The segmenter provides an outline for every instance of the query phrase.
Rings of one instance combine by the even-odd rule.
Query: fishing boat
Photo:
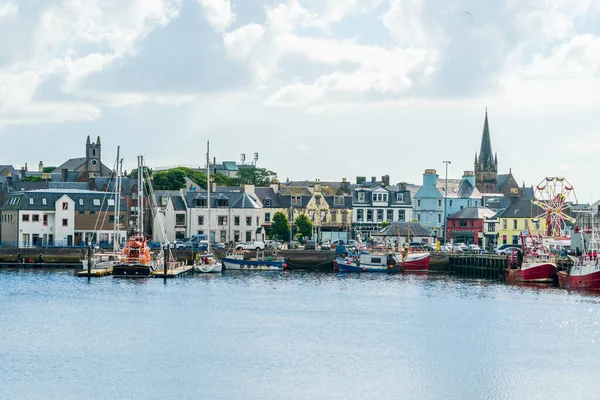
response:
[[[225,256],[221,258],[221,261],[226,270],[266,271],[282,271],[287,269],[287,264],[285,259],[277,255],[276,250],[272,256],[265,256],[264,251],[262,252],[257,251],[256,257],[248,259],[245,259],[246,251],[236,251],[227,252]]]
[[[507,283],[516,282],[554,283],[557,279],[557,269],[555,256],[551,253],[543,245],[542,239],[540,235],[535,236],[530,233],[527,235],[521,235],[522,246],[523,252],[515,248],[509,257],[508,268],[506,271],[506,279]]]
[[[144,185],[148,183],[150,192],[152,191],[150,180],[145,177],[147,173],[142,156],[138,156],[138,215],[135,232],[128,239],[122,251],[119,262],[113,266],[112,274],[116,277],[148,277],[164,263],[163,246],[158,253],[152,253],[144,233]],[[154,199],[153,195],[149,197]]]
[[[407,245],[405,255],[404,253],[400,265],[400,269],[402,272],[413,273],[426,273],[429,271],[430,257],[430,253],[421,247],[417,247],[411,246],[410,237],[410,222],[407,229]]]
[[[197,254],[194,264],[194,271],[201,273],[217,273],[222,272],[222,268],[223,266],[221,262],[217,260],[211,252],[211,234],[210,236],[211,228],[211,201],[210,192],[211,188],[210,175],[210,164],[209,145],[209,141],[207,141],[207,151],[206,155],[207,163],[207,203],[208,207],[207,211],[208,231],[209,232],[208,239],[207,249],[205,254]]]
[[[600,266],[599,253],[600,249],[597,228],[591,229],[591,236],[586,250],[567,271],[558,272],[559,286],[571,289],[600,289]]]
[[[400,272],[400,261],[397,255],[393,253],[365,253],[361,252],[360,254],[351,254],[345,257],[337,257],[335,261],[334,268],[341,272],[365,272],[396,273]]]

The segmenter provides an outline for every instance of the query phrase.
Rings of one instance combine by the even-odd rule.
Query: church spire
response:
[[[493,154],[492,152],[491,141],[488,122],[487,108],[486,106],[485,118],[482,138],[480,152],[479,156],[480,158],[480,162],[484,165],[488,165],[494,162]]]

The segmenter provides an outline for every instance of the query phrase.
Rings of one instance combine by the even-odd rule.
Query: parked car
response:
[[[160,249],[162,247],[160,243],[155,241],[148,241],[147,243],[149,248],[153,250]]]
[[[482,250],[478,245],[474,244],[469,244],[466,251],[474,253],[481,253],[482,251]]]
[[[518,250],[516,251],[522,252],[522,249],[520,245],[511,245],[504,247],[500,246],[500,247],[495,253],[499,255],[508,255],[512,254],[513,250]]]
[[[344,245],[346,244],[344,240],[341,239],[331,240],[330,246],[333,250],[334,249],[339,245]]]
[[[185,245],[184,241],[180,240],[178,240],[178,241],[170,243],[170,248],[173,249],[182,249]]]
[[[220,242],[212,242],[211,245],[212,248],[219,249],[225,249],[225,244]]]
[[[304,248],[306,250],[316,250],[316,245],[317,245],[315,240],[306,240]]]
[[[200,251],[204,251],[208,249],[208,241],[204,240],[194,241],[193,239],[187,242],[186,242],[182,248],[188,250]]]
[[[322,243],[320,246],[320,250],[324,250],[329,251],[331,250],[331,245],[330,247],[329,243]]]
[[[265,243],[266,248],[271,249],[278,249],[278,250],[282,248],[282,243],[276,240],[266,240]]]
[[[453,245],[449,243],[447,243],[440,246],[440,251],[445,252],[451,252],[453,249]]]
[[[264,242],[260,241],[249,241],[251,242],[240,243],[236,245],[236,249],[239,250],[264,250],[266,246]]]

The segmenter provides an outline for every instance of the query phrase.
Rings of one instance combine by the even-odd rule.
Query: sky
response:
[[[435,169],[445,178],[444,160],[449,160],[448,178],[459,178],[465,170],[473,170],[474,152],[478,152],[487,106],[493,150],[497,152],[500,173],[512,172],[518,182],[534,186],[548,176],[565,177],[574,187],[580,203],[600,198],[598,179],[600,80],[600,0],[94,0],[0,0],[0,164],[57,165],[69,158],[84,157],[86,135],[101,136],[104,163],[112,166],[119,145],[127,169],[135,166],[137,154],[144,154],[148,166],[203,165],[207,139],[211,140],[211,158],[237,161],[244,152],[248,160],[258,151],[258,165],[277,172],[280,180],[355,180],[356,176],[391,176],[391,181],[421,184],[424,169]]]

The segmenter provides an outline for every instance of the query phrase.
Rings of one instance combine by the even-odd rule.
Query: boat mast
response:
[[[143,226],[144,220],[143,221],[144,200],[143,202],[144,191],[143,184],[144,186],[143,167],[143,156],[139,155],[138,158],[138,231],[143,237],[144,233],[144,224]]]
[[[120,145],[117,148],[116,170],[115,193],[114,219],[113,232],[113,249],[116,253],[119,251],[118,228],[120,211],[119,210],[120,202],[119,204],[120,196],[119,184],[120,182],[120,171],[119,167],[120,153]]]
[[[210,166],[209,145],[209,141],[207,141],[207,151],[206,155],[207,163],[207,194],[208,216],[207,214],[208,222],[208,242],[207,251],[210,255],[211,243],[211,224],[210,213],[211,209],[210,188],[211,184],[210,179]]]

